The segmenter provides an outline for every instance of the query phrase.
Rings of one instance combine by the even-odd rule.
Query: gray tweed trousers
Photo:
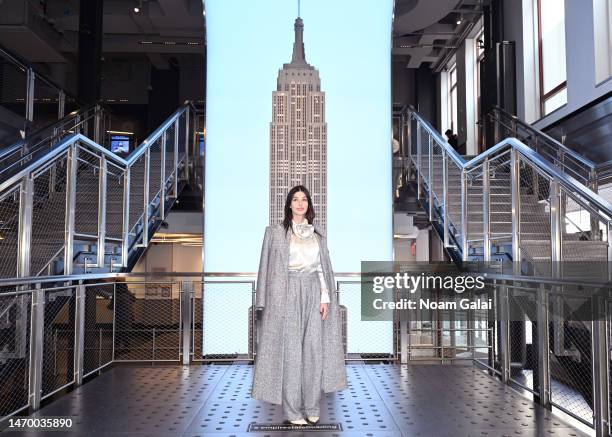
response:
[[[320,311],[321,288],[317,272],[305,273],[290,270],[288,289],[284,336],[284,359],[282,381],[282,406],[284,419],[295,420],[302,418],[302,405],[306,416],[320,416],[320,402],[322,390],[322,323]]]

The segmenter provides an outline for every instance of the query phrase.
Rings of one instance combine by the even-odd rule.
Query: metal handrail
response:
[[[100,110],[108,110],[99,104],[95,104],[89,105],[77,111],[72,112],[63,118],[48,125],[40,128],[28,135],[31,136],[35,136],[47,130],[51,130],[57,126],[63,126],[69,121],[77,118],[87,113],[93,109],[95,110],[99,107]],[[28,142],[28,138],[24,138],[0,150],[0,160],[4,159],[9,155],[21,149]],[[80,119],[79,124],[83,123],[86,119]]]
[[[568,155],[592,171],[596,170],[597,164],[587,158],[582,156],[572,149],[545,133],[533,127],[520,119],[515,115],[509,113],[498,106],[494,106],[490,114],[491,118],[496,112],[503,116],[511,119],[513,123],[528,131],[533,135],[541,138],[553,144],[557,150],[563,150],[564,155]],[[501,122],[501,118],[497,120]]]
[[[151,144],[161,137],[162,133],[171,125],[174,120],[184,112],[185,112],[186,108],[192,108],[195,112],[195,107],[191,101],[187,101],[171,115],[140,144],[129,156],[126,161],[126,165],[130,165],[138,159],[144,152],[148,147]]]
[[[27,135],[27,137],[16,142],[12,145],[0,151],[0,164],[4,161],[9,161],[8,163],[0,165],[0,181],[4,175],[12,171],[20,165],[33,159],[36,155],[40,155],[46,149],[51,149],[58,146],[58,140],[64,137],[72,131],[77,130],[93,119],[103,118],[108,113],[108,109],[98,104],[93,104],[81,110],[72,112],[65,117],[32,133]]]
[[[468,161],[467,161],[446,141],[442,138],[441,134],[434,129],[428,121],[415,111],[411,110],[410,116],[419,122],[444,150],[455,162],[462,170],[469,171],[481,164],[486,160],[499,153],[502,149],[509,148],[514,149],[531,162],[540,170],[545,172],[551,178],[557,180],[566,188],[579,194],[587,199],[589,203],[596,206],[606,213],[608,217],[602,216],[609,224],[612,220],[612,204],[602,197],[570,176],[564,173],[544,159],[532,149],[516,138],[507,138]],[[574,199],[582,206],[584,203],[579,199]],[[588,208],[592,205],[584,205]]]
[[[40,73],[35,67],[4,48],[0,46],[0,56],[11,62],[21,70],[25,72],[30,68],[36,75],[37,79],[45,83],[49,86],[63,92],[67,96],[69,96],[75,100],[75,101],[80,102],[75,96],[70,93],[66,92],[64,88],[60,86],[52,80],[45,76]]]
[[[148,147],[156,141],[161,135],[186,109],[190,105],[186,103],[182,107],[178,109],[157,129],[144,140],[128,157],[124,158],[105,148],[89,138],[81,134],[71,134],[60,141],[55,147],[42,157],[25,167],[5,181],[0,184],[0,194],[13,185],[27,174],[64,152],[73,144],[78,143],[82,143],[86,144],[115,162],[125,167],[130,167],[137,159],[141,157]]]

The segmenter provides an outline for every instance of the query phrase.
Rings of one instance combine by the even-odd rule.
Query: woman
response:
[[[334,278],[325,238],[313,222],[315,214],[307,187],[300,185],[291,189],[286,198],[283,223],[267,227],[263,243],[257,281],[256,306],[263,309],[262,331],[255,363],[252,392],[253,398],[281,405],[285,422],[298,425],[314,424],[319,421],[321,390],[327,393],[346,388],[346,374],[341,333],[341,320],[334,285]],[[302,404],[308,421],[304,419],[301,410]]]

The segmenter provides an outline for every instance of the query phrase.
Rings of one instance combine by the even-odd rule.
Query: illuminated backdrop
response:
[[[335,272],[359,272],[361,260],[392,260],[391,116],[390,69],[392,8],[392,0],[302,0],[300,15],[304,22],[304,41],[307,61],[318,69],[326,99],[328,212],[327,223],[328,246]],[[207,0],[205,4],[207,40],[207,134],[205,200],[205,272],[256,272],[265,228],[268,223],[271,96],[276,87],[278,70],[291,60],[298,3],[288,0]],[[212,285],[206,292],[205,311],[206,331],[217,334],[227,323],[231,305],[240,305],[240,311],[251,302],[251,295],[239,296],[232,292],[224,299]],[[389,322],[358,322],[359,305],[351,313],[352,333],[363,330],[363,335],[350,335],[348,348],[362,352],[369,346],[357,342],[386,344],[389,331]],[[235,339],[224,338],[223,345],[204,344],[207,354],[225,346],[228,352],[246,352],[246,339],[238,333]],[[341,295],[341,303],[353,307],[356,296]]]

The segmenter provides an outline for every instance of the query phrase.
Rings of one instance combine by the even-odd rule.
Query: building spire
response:
[[[293,48],[293,52],[291,64],[298,65],[307,65],[305,58],[305,53],[303,39],[303,28],[304,30],[303,20],[298,16],[295,21],[294,27],[295,33],[295,38]]]
[[[300,16],[300,6],[301,0],[298,0],[298,19]]]

